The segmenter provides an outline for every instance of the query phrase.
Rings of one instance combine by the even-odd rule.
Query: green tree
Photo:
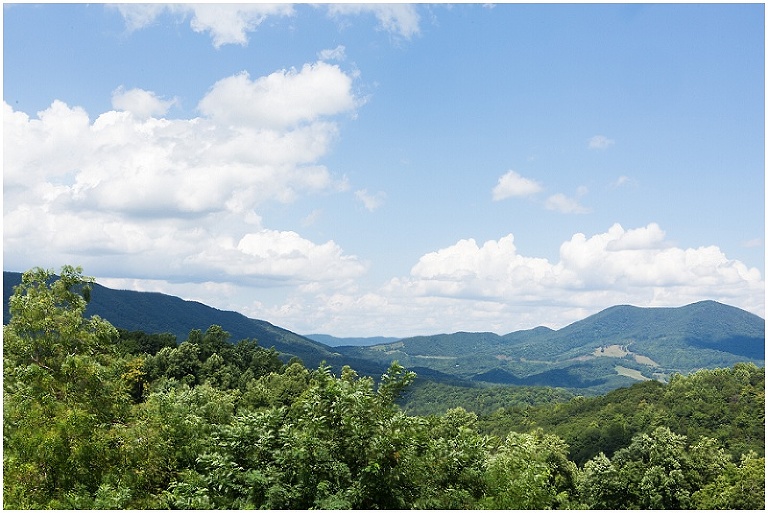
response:
[[[161,349],[165,347],[176,347],[177,343],[174,335],[170,333],[150,334],[140,331],[130,331],[118,328],[119,335],[118,352],[123,355],[141,355],[143,354],[154,355]]]
[[[290,406],[309,387],[310,379],[310,372],[298,361],[285,366],[280,372],[275,371],[255,379],[252,369],[247,369],[243,374],[240,389],[244,390],[238,405],[240,409],[256,409],[262,407],[269,407]]]
[[[713,482],[729,467],[730,457],[714,439],[703,437],[695,444],[690,446],[685,436],[676,434],[665,427],[659,427],[650,434],[636,435],[629,446],[616,452],[611,460],[601,454],[586,463],[578,484],[584,503],[598,509],[689,509],[694,507],[693,494]]]
[[[117,330],[98,316],[83,317],[94,278],[83,277],[81,268],[65,266],[56,280],[52,271],[36,268],[24,273],[10,300],[11,320],[3,329],[4,507],[16,508],[68,507],[77,496],[94,494],[101,484],[101,479],[114,462],[110,436],[110,425],[126,421],[131,403],[127,387],[120,377],[126,370],[124,363],[115,356],[113,343],[117,337]]]
[[[201,454],[194,469],[180,473],[163,497],[162,507],[189,507],[193,505],[232,509],[258,508],[277,509],[401,509],[415,507],[472,507],[482,495],[484,463],[486,458],[486,439],[477,434],[475,416],[462,411],[449,412],[445,417],[429,419],[407,416],[394,402],[415,376],[394,363],[376,387],[372,378],[358,376],[350,367],[343,368],[340,376],[334,376],[328,367],[321,367],[310,374],[308,385],[304,385],[298,362],[294,363],[284,375],[284,382],[271,373],[259,382],[284,384],[282,391],[271,397],[253,387],[251,401],[267,400],[255,409],[242,408],[230,422],[214,426],[211,443]]]
[[[742,456],[739,465],[729,463],[724,471],[718,475],[699,490],[693,494],[693,503],[695,508],[710,510],[720,509],[729,510],[765,510],[765,458],[756,456],[753,451]]]
[[[412,505],[418,509],[476,509],[486,490],[486,483],[484,479],[490,444],[489,438],[478,433],[478,419],[476,414],[460,407],[448,410],[444,415],[429,417],[415,433],[411,446],[415,449],[411,462],[410,475],[418,489],[418,496]]]
[[[488,484],[487,498],[483,503],[484,507],[495,509],[555,509],[568,506],[575,489],[577,470],[576,465],[567,459],[568,447],[559,437],[545,433],[539,428],[530,433],[510,433],[495,455],[490,457],[486,477]]]
[[[221,352],[229,343],[230,334],[224,330],[220,325],[211,325],[206,331],[198,345],[200,353],[200,358],[203,362],[212,355]]]

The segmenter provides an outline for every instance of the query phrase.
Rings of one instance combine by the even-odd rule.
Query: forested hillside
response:
[[[406,338],[395,342],[367,347],[338,347],[345,355],[384,363],[395,359],[408,366],[421,366],[480,383],[526,386],[547,386],[562,387],[585,394],[603,393],[644,380],[666,381],[675,373],[689,373],[702,368],[730,367],[739,362],[750,361],[762,367],[765,356],[765,320],[744,310],[712,301],[704,301],[676,308],[641,308],[625,305],[611,307],[558,330],[542,327],[510,333],[502,336],[491,333],[456,333]]]
[[[55,281],[47,271],[36,269],[26,273],[10,301],[11,318],[4,328],[4,402],[3,507],[11,509],[237,509],[256,508],[279,509],[566,509],[765,509],[764,369],[751,364],[675,377],[667,384],[647,382],[597,398],[568,398],[562,390],[541,401],[534,399],[544,389],[529,389],[527,398],[480,416],[461,407],[422,417],[397,406],[415,379],[415,374],[395,362],[377,382],[346,367],[336,374],[327,367],[306,368],[299,360],[286,362],[251,338],[233,343],[220,325],[192,331],[180,345],[173,336],[115,329],[108,321],[84,313],[94,283],[77,268],[65,267]],[[590,436],[573,436],[586,428]]]
[[[765,365],[765,320],[749,312],[713,301],[703,301],[677,308],[640,308],[626,305],[612,307],[558,330],[541,327],[500,336],[493,333],[458,333],[413,337],[369,347],[338,347],[345,355],[384,363],[396,359],[405,365],[424,367],[478,383],[525,386],[549,386],[565,388],[578,393],[595,395],[646,380],[666,381],[676,373],[686,374],[702,368],[729,367],[746,360],[760,366]]]

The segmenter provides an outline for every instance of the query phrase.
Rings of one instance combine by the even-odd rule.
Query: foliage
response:
[[[125,385],[119,380],[121,365],[113,356],[111,344],[118,332],[107,322],[95,316],[88,319],[83,317],[93,279],[82,277],[82,269],[67,266],[62,269],[60,278],[50,284],[53,273],[39,268],[26,272],[10,301],[11,321],[3,328],[3,346],[4,484],[4,506],[25,508],[66,506],[68,494],[79,488],[93,492],[98,489],[101,477],[114,460],[114,454],[110,449],[110,425],[124,419],[129,407],[129,399]]]
[[[729,369],[702,370],[688,376],[674,375],[667,385],[653,381],[639,383],[627,388],[618,389],[598,397],[577,397],[566,403],[506,408],[480,418],[482,430],[493,433],[501,431],[527,431],[539,427],[564,439],[570,447],[570,458],[580,466],[601,452],[610,457],[616,451],[629,445],[636,434],[652,432],[657,427],[665,426],[692,439],[705,436],[719,440],[723,447],[735,458],[752,450],[759,456],[765,455],[765,371],[750,363],[740,363]]]
[[[510,433],[498,452],[490,458],[486,480],[489,484],[488,495],[482,504],[491,509],[551,509],[564,508],[570,506],[570,496],[574,495],[577,466],[567,458],[568,449],[564,442],[556,436],[546,434],[540,429],[527,434]]]
[[[752,510],[765,510],[765,457],[758,458],[753,451],[743,455],[738,465],[729,462],[723,472],[692,495],[694,507],[698,509],[712,510],[716,509],[733,510],[739,509]]]
[[[337,379],[326,366],[312,373],[309,387],[290,405],[240,412],[230,424],[219,425],[208,450],[200,456],[195,472],[184,475],[173,484],[164,499],[167,506],[178,507],[193,503],[196,497],[206,497],[212,507],[230,509],[254,508],[283,509],[329,508],[336,509],[400,509],[419,504],[441,507],[452,504],[469,507],[482,491],[478,487],[485,455],[483,438],[464,425],[464,417],[448,416],[443,420],[431,422],[406,415],[395,406],[394,399],[413,378],[413,374],[394,363],[375,390],[371,378],[360,378],[348,366]]]
[[[666,427],[659,427],[649,434],[636,435],[629,446],[618,451],[610,460],[602,453],[585,464],[579,485],[583,497],[590,506],[601,509],[690,509],[698,506],[707,509],[718,507],[731,507],[738,503],[764,506],[764,465],[761,471],[749,463],[755,458],[748,459],[739,468],[732,464],[730,456],[712,439],[703,437],[696,443],[690,446],[687,437],[674,433]],[[742,493],[746,484],[750,492],[743,494],[733,494],[734,487],[741,487]],[[747,480],[760,476],[760,483]]]
[[[162,349],[166,347],[174,348],[177,345],[176,336],[170,333],[149,334],[139,330],[133,331],[118,328],[119,338],[117,345],[117,349],[120,354],[126,355],[130,354],[137,355],[143,354],[154,355]]]
[[[452,408],[461,407],[482,416],[488,416],[502,408],[519,408],[527,406],[535,406],[568,401],[574,397],[572,393],[560,388],[549,387],[474,386],[461,386],[419,379],[408,390],[403,396],[400,404],[404,410],[413,415],[422,415],[441,414]],[[492,433],[503,436],[510,431]]]
[[[246,339],[234,344],[229,344],[229,334],[219,326],[213,324],[204,334],[199,330],[192,330],[187,340],[177,346],[161,348],[154,356],[149,355],[145,357],[142,371],[149,381],[158,381],[162,379],[170,379],[193,386],[204,382],[225,390],[238,389],[245,391],[252,380],[281,369],[283,365],[276,350],[261,348],[256,341]]]

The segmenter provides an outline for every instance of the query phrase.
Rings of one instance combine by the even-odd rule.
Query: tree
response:
[[[486,475],[488,486],[488,496],[483,505],[492,509],[554,509],[567,506],[574,491],[577,472],[576,465],[567,459],[568,447],[558,436],[546,434],[540,428],[530,433],[510,433],[496,454],[490,458]]]
[[[376,388],[371,378],[358,376],[350,367],[343,368],[340,376],[335,376],[324,365],[311,373],[307,385],[298,363],[288,366],[287,381],[276,380],[275,373],[261,379],[266,383],[287,383],[287,405],[282,392],[270,398],[254,387],[250,401],[267,401],[254,409],[242,408],[230,422],[214,426],[208,448],[201,453],[193,470],[180,473],[165,495],[162,507],[188,507],[192,505],[230,509],[262,508],[273,509],[383,509],[473,507],[482,495],[487,440],[477,434],[475,415],[459,410],[450,412],[443,418],[425,419],[406,415],[394,404],[397,397],[415,376],[397,364],[391,366]]]
[[[685,436],[676,434],[666,427],[659,427],[649,434],[636,435],[629,446],[616,452],[610,462],[603,453],[586,463],[578,485],[584,502],[592,507],[603,509],[689,509],[694,507],[693,494],[713,482],[729,467],[730,457],[714,439],[703,437],[695,444],[690,446]]]
[[[733,510],[765,510],[765,457],[758,458],[753,451],[742,456],[739,466],[730,462],[726,469],[713,480],[693,494],[694,507],[698,509],[712,510],[716,509]]]
[[[213,354],[221,353],[221,352],[228,344],[230,334],[224,330],[220,325],[211,325],[206,331],[198,345],[200,352],[200,358],[203,362]]]
[[[3,330],[4,455],[4,506],[12,508],[67,507],[76,496],[94,494],[101,484],[101,478],[113,464],[109,428],[114,423],[124,421],[131,408],[127,387],[120,377],[126,370],[123,362],[115,357],[113,343],[117,337],[117,329],[98,316],[84,317],[93,279],[82,275],[82,268],[64,266],[55,282],[53,271],[36,268],[24,273],[10,300],[11,320]]]
[[[177,347],[176,336],[170,333],[150,334],[140,331],[130,331],[118,328],[119,336],[119,340],[117,349],[120,354],[125,355],[134,355],[138,356],[143,354],[154,355],[160,350],[165,347]]]
[[[478,419],[476,414],[460,408],[449,409],[443,416],[432,416],[420,425],[413,438],[411,444],[416,450],[411,462],[410,477],[418,487],[418,496],[412,506],[417,509],[476,509],[487,488],[484,480],[490,444],[490,439],[478,433]]]

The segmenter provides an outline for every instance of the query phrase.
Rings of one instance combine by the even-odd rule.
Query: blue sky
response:
[[[765,316],[764,6],[760,4],[565,4],[203,5],[4,5],[3,11],[4,189],[4,270],[78,265],[107,286],[165,292],[262,319],[300,333],[328,333],[339,336],[402,336],[466,330],[503,333],[543,325],[558,328],[611,305],[676,306],[711,298]]]

